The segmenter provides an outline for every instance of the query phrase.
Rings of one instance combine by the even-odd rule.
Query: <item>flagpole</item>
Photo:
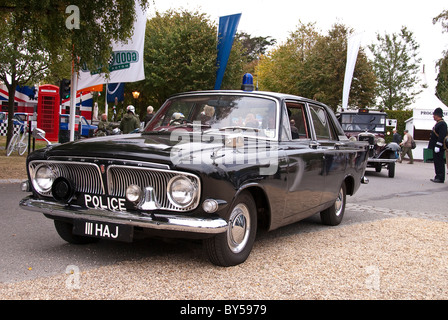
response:
[[[70,137],[70,141],[74,141],[75,133],[75,125],[76,109],[76,105],[77,83],[77,74],[74,69],[74,60],[72,63],[71,88],[70,99],[70,110],[69,125]]]
[[[108,81],[107,79],[105,86],[105,113],[107,117],[108,115],[108,104],[107,100],[108,88]]]

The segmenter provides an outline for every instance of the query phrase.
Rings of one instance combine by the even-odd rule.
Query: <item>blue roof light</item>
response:
[[[244,91],[252,91],[254,90],[253,77],[250,73],[246,73],[243,77],[243,81],[241,89]]]

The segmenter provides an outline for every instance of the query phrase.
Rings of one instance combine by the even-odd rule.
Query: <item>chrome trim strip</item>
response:
[[[97,209],[86,209],[79,206],[71,206],[46,200],[38,200],[30,196],[20,200],[20,207],[25,210],[47,214],[56,217],[75,219],[83,219],[101,222],[107,222],[128,225],[150,229],[176,231],[205,234],[219,234],[227,231],[228,225],[224,219],[220,218],[195,218],[186,216],[174,215],[157,215],[155,220],[150,216],[138,215],[126,212],[114,212]]]
[[[83,163],[87,160],[90,163],[105,162],[110,165],[110,164],[123,163],[123,165],[131,165],[139,167],[162,169],[170,170],[170,166],[166,164],[162,164],[151,162],[139,161],[124,159],[107,158],[91,157],[83,157],[79,156],[77,157],[73,157],[69,156],[69,157],[56,156],[54,157],[50,157],[49,160],[59,160],[64,161],[65,159],[69,161],[74,161]]]

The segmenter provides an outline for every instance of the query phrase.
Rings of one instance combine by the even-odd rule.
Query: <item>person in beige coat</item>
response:
[[[404,158],[405,155],[408,155],[409,159],[410,159],[409,164],[413,164],[412,142],[413,139],[408,130],[405,130],[404,133],[403,140],[400,144],[401,148],[402,146],[401,158],[399,162],[401,163]]]

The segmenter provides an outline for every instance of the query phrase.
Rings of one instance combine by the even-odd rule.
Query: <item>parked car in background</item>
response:
[[[385,137],[386,131],[386,124],[387,114],[384,112],[368,110],[369,109],[361,109],[357,110],[340,112],[337,116],[348,138],[360,141],[367,141],[370,147],[367,167],[375,168],[376,172],[381,172],[382,168],[386,168],[388,171],[388,176],[392,179],[395,175],[395,164],[398,159],[400,150],[400,146],[394,142],[386,143]]]
[[[21,185],[23,190],[32,193],[19,203],[26,210],[40,212],[54,221],[56,230],[63,239],[71,243],[82,244],[104,239],[130,241],[137,236],[158,236],[202,239],[210,262],[222,266],[233,266],[244,262],[251,252],[258,228],[273,230],[319,213],[324,224],[336,226],[342,222],[346,203],[346,196],[355,194],[363,181],[368,157],[368,143],[348,140],[330,108],[319,102],[291,95],[277,93],[216,90],[178,94],[168,99],[141,133],[108,136],[82,140],[60,145],[52,145],[31,154],[26,160],[30,180]]]
[[[81,137],[88,138],[93,137],[95,132],[96,131],[98,127],[95,125],[90,124],[84,116],[81,116],[77,115],[75,121],[75,131],[81,133]],[[61,114],[60,117],[60,130],[64,130],[68,131],[69,129],[69,115],[67,114]]]

